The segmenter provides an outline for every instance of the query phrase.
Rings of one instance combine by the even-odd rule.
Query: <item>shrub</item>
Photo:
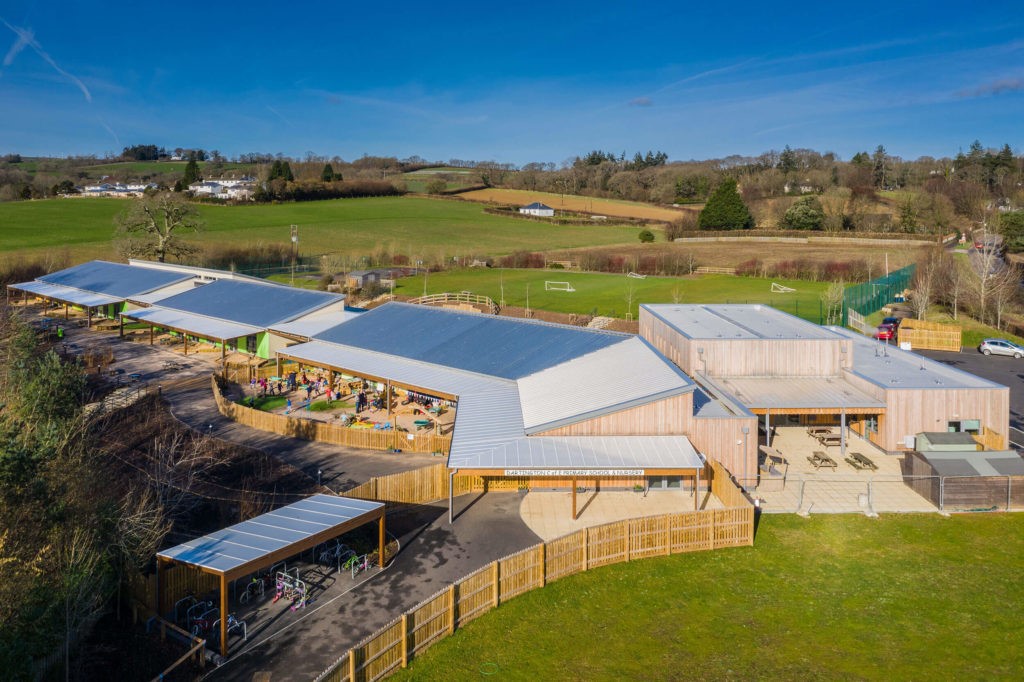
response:
[[[650,243],[654,242],[655,238],[654,233],[646,229],[639,232],[638,237],[641,243]]]

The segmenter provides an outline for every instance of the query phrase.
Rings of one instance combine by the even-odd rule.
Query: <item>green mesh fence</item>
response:
[[[845,289],[844,295],[842,325],[848,325],[848,310],[853,310],[863,315],[868,315],[874,313],[893,301],[907,289],[913,277],[915,267],[913,264],[892,272],[885,276],[865,283],[851,286]]]

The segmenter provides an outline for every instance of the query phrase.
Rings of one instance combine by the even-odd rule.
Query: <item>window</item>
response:
[[[246,351],[250,353],[255,353],[257,349],[258,345],[257,339],[257,335],[250,335],[246,337]]]

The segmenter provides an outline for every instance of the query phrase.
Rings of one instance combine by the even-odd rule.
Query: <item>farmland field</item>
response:
[[[491,188],[463,193],[458,196],[473,201],[520,205],[525,205],[535,201],[539,201],[557,210],[576,211],[618,217],[636,218],[657,221],[670,222],[679,219],[686,211],[660,207],[644,203],[521,190]],[[688,210],[694,211],[699,210],[702,206],[696,205]]]
[[[205,244],[287,243],[291,224],[299,225],[301,254],[341,253],[360,257],[382,248],[428,262],[450,260],[452,256],[500,255],[524,248],[543,250],[637,242],[638,228],[615,226],[560,226],[487,214],[474,203],[406,197],[388,197],[295,203],[224,206],[201,204],[197,206],[207,226],[202,234],[187,236]],[[0,204],[0,257],[32,257],[66,250],[74,263],[99,257],[112,258],[110,244],[114,228],[114,217],[126,207],[126,200],[91,198],[42,200]]]
[[[667,277],[628,278],[624,275],[574,272],[562,270],[513,269],[484,269],[480,268],[433,273],[426,276],[426,292],[431,293],[470,291],[475,294],[488,296],[500,303],[504,289],[505,306],[526,307],[528,290],[530,308],[561,312],[626,318],[627,309],[636,320],[640,303],[759,303],[768,304],[818,323],[821,293],[827,288],[828,283],[711,275],[675,278]],[[396,284],[395,294],[421,296],[424,290],[424,276],[420,275],[399,280]],[[545,291],[545,281],[569,282],[576,291]],[[772,280],[797,290],[790,294],[770,293]]]
[[[793,515],[762,516],[754,547],[701,552],[618,564],[569,577],[510,600],[429,649],[396,675],[395,680],[467,680],[490,676],[505,680],[1013,680],[1024,670],[1024,636],[1017,607],[1024,597],[1020,574],[1024,564],[1024,515],[890,515],[874,520],[858,515],[825,515],[803,519]]]
[[[102,175],[111,175],[119,178],[130,177],[135,178],[145,175],[152,176],[173,173],[182,174],[188,161],[129,161],[100,164],[82,167],[75,169],[87,172],[95,179],[99,179]],[[251,164],[223,163],[224,173],[243,174],[249,172],[254,168]],[[197,162],[201,172],[211,164],[207,162]]]

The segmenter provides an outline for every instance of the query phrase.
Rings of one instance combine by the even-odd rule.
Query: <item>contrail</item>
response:
[[[56,71],[78,87],[83,94],[87,102],[92,103],[92,95],[83,82],[77,77],[60,67],[35,39],[31,30],[21,28],[12,25],[4,19],[0,18],[4,25],[18,36],[17,40],[8,52],[3,62],[3,66],[9,66],[20,52],[27,46],[31,46],[36,53]]]

